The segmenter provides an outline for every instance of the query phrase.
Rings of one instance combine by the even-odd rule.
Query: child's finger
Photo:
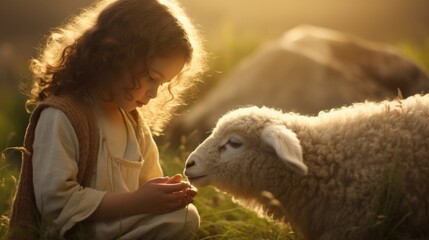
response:
[[[198,191],[194,188],[188,188],[190,189],[186,189],[186,195],[190,197],[190,198],[194,198],[197,194]]]
[[[158,177],[156,178],[155,178],[148,180],[148,183],[168,183],[169,179],[168,177]]]
[[[179,183],[167,184],[161,184],[159,185],[162,191],[166,193],[171,193],[181,191],[185,189],[190,187],[189,183],[181,182]]]
[[[182,180],[182,176],[181,174],[177,174],[175,175],[169,179],[170,180],[166,183],[180,183]]]
[[[183,207],[184,203],[183,197],[179,196],[174,196],[176,197],[169,199],[171,200],[166,203],[165,202],[165,207],[171,210],[175,210],[179,208]]]
[[[169,206],[174,205],[177,207],[183,207],[193,202],[193,200],[192,198],[188,198],[187,195],[182,192],[176,192],[169,194],[168,199]]]

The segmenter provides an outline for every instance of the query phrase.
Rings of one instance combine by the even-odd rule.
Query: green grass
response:
[[[404,171],[400,166],[398,161],[402,161],[398,157],[401,148],[399,140],[396,148],[396,152],[391,156],[385,156],[386,165],[381,182],[379,191],[377,192],[376,201],[372,212],[373,216],[370,220],[370,226],[374,229],[371,233],[372,239],[379,240],[389,239],[391,233],[408,217],[407,213],[403,216],[398,215],[398,208],[402,200],[401,190],[403,185]]]
[[[5,234],[8,228],[8,223],[10,212],[12,200],[15,193],[17,184],[18,172],[16,168],[12,168],[5,158],[1,158],[0,161],[0,239],[5,239]]]
[[[231,200],[228,196],[220,193],[210,187],[200,189],[198,197],[196,199],[195,205],[199,210],[202,221],[198,234],[199,239],[250,239],[274,239],[297,239],[294,233],[293,233],[288,225],[277,223],[261,218],[254,213],[239,206],[233,202]]]

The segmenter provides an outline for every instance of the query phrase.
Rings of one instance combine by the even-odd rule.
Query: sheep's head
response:
[[[226,191],[232,188],[234,189],[255,184],[260,178],[269,173],[259,173],[261,168],[274,170],[280,167],[303,175],[307,174],[307,166],[303,163],[302,150],[299,141],[294,132],[288,129],[285,125],[285,120],[284,116],[281,112],[268,108],[248,107],[232,111],[224,115],[218,122],[211,135],[191,153],[186,162],[186,167],[184,173],[193,185],[200,187],[208,185],[212,185]],[[242,191],[247,191],[243,187]]]

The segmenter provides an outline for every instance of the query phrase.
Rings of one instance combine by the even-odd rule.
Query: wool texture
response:
[[[386,239],[429,239],[429,185],[429,95],[416,95],[405,99],[377,102],[365,102],[323,112],[315,116],[306,116],[294,113],[283,113],[272,108],[246,107],[231,111],[221,118],[210,136],[189,156],[185,173],[194,185],[199,186],[212,185],[223,191],[230,193],[243,205],[277,219],[290,223],[296,232],[306,239],[376,239],[378,235]],[[269,137],[278,137],[277,141],[263,136],[267,129],[275,129]],[[297,169],[303,163],[308,169],[303,168]],[[290,165],[293,160],[299,164]],[[301,152],[301,157],[296,157]]]

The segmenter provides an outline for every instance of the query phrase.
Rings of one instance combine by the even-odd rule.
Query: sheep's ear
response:
[[[264,128],[261,135],[262,141],[264,142],[274,149],[279,158],[282,159],[285,164],[293,170],[298,173],[305,175],[307,174],[308,170],[307,166],[304,164],[303,160],[302,149],[298,139],[295,133],[282,125],[271,125]]]

